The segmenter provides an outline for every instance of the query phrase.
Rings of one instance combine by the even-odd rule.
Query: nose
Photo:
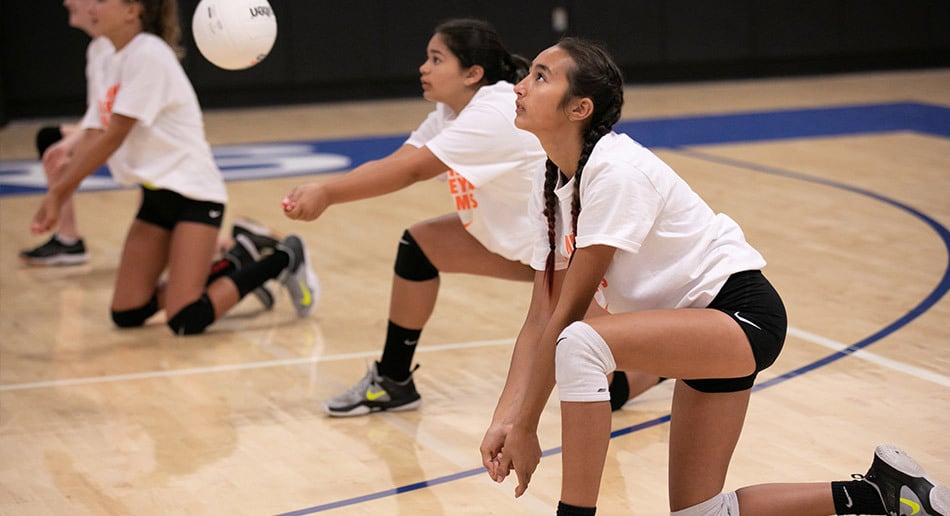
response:
[[[524,84],[527,79],[527,77],[517,83],[514,87],[514,91],[518,97],[523,97],[525,93],[525,88]]]
[[[428,60],[425,60],[419,67],[419,72],[421,75],[425,75],[428,69]]]

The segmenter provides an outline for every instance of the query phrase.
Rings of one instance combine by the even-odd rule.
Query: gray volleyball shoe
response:
[[[318,277],[312,268],[308,253],[301,239],[295,235],[289,235],[277,245],[277,249],[286,252],[290,258],[289,264],[280,275],[278,279],[286,288],[299,317],[307,317],[315,308],[318,304],[320,296],[320,289]]]
[[[876,447],[874,458],[871,467],[865,475],[851,475],[857,480],[863,480],[873,486],[880,495],[885,508],[890,516],[950,516],[950,489],[927,476],[923,468],[912,458],[899,448],[888,444],[883,444]]]
[[[378,362],[374,362],[367,369],[366,375],[353,387],[347,391],[324,402],[324,408],[327,414],[336,417],[346,417],[363,415],[375,412],[386,411],[403,411],[414,410],[420,407],[422,402],[413,382],[412,374],[418,367],[413,368],[408,379],[398,382],[387,377],[380,375],[378,371]]]

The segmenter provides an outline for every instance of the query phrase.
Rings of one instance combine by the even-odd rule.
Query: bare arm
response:
[[[383,159],[366,162],[342,176],[327,181],[311,183],[294,188],[283,200],[285,215],[294,220],[315,220],[331,205],[379,196],[400,190],[417,182],[432,178],[446,171],[448,167],[426,147],[419,148],[409,145],[404,145]]]
[[[55,227],[62,203],[76,190],[84,178],[95,172],[122,143],[137,122],[134,118],[113,114],[108,127],[105,131],[91,130],[84,130],[80,139],[76,145],[72,156],[55,182],[51,183],[38,211],[34,216],[31,228],[34,234],[43,233]]]
[[[528,312],[514,347],[504,387],[496,406],[491,422],[480,447],[484,467],[491,478],[497,482],[503,481],[510,471],[509,467],[501,468],[502,451],[508,435],[522,407],[526,393],[530,387],[531,373],[541,340],[541,336],[551,316],[563,276],[563,271],[555,272],[553,293],[549,296],[543,270],[535,273],[534,286]]]
[[[555,385],[554,370],[554,361],[556,341],[563,330],[573,322],[583,320],[598,286],[602,280],[615,251],[613,247],[598,245],[576,249],[570,268],[564,276],[554,310],[542,334],[537,356],[537,363],[530,370],[532,378],[517,424],[523,424],[528,429],[536,431],[540,415]]]
[[[516,347],[508,382],[516,375],[521,379],[511,384],[514,393],[522,392],[520,401],[516,393],[507,398],[509,387],[507,383],[501,400],[506,400],[505,415],[515,417],[507,426],[502,445],[495,445],[499,452],[492,464],[485,466],[497,481],[502,481],[512,468],[517,472],[519,482],[515,492],[516,496],[523,494],[539,461],[541,452],[537,438],[537,429],[541,414],[555,384],[554,366],[556,340],[565,327],[575,321],[582,320],[590,305],[591,300],[615,252],[615,248],[604,246],[592,246],[576,250],[570,267],[567,272],[555,276],[554,307],[537,341],[520,356],[517,347],[523,344],[520,336]],[[535,296],[540,293],[536,281]],[[546,288],[540,295],[546,296]],[[539,334],[535,327],[533,335]]]
[[[47,148],[41,157],[45,172],[47,173],[50,183],[54,182],[65,167],[78,143],[82,140],[86,132],[74,125],[63,125],[61,131],[63,135],[62,139]],[[99,130],[89,129],[88,131],[99,133]]]

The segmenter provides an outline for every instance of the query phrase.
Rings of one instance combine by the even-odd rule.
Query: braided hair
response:
[[[571,208],[571,233],[576,238],[578,217],[581,210],[580,187],[583,170],[596,144],[604,135],[608,134],[619,120],[623,103],[623,78],[621,72],[607,52],[600,45],[578,38],[570,37],[560,40],[557,46],[566,51],[575,65],[567,71],[568,89],[562,103],[566,104],[570,99],[586,97],[593,102],[593,111],[583,131],[583,145],[574,178],[574,186]],[[558,199],[554,191],[560,173],[556,165],[548,158],[546,165],[544,188],[544,214],[547,224],[550,249],[546,263],[545,274],[549,296],[553,289],[553,277],[556,246],[556,215],[558,211]]]
[[[515,84],[525,77],[530,66],[530,62],[522,56],[510,54],[504,46],[499,35],[491,24],[482,20],[461,18],[449,20],[438,25],[434,32],[440,36],[443,42],[458,59],[463,69],[477,65],[483,67],[484,73],[481,85],[490,85],[502,80]]]

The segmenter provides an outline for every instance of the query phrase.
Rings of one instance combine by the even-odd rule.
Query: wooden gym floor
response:
[[[559,492],[559,419],[554,397],[540,422],[542,448],[549,451],[525,496],[515,501],[512,481],[496,486],[481,472],[478,447],[504,380],[511,347],[528,302],[528,284],[444,274],[441,297],[418,351],[417,384],[425,402],[420,411],[331,420],[323,415],[321,401],[353,385],[381,350],[396,239],[405,226],[452,209],[444,184],[434,180],[382,198],[336,206],[314,224],[283,219],[278,201],[292,186],[328,176],[301,175],[229,181],[229,221],[242,214],[305,238],[322,282],[322,305],[310,319],[297,319],[283,291],[273,312],[261,312],[251,298],[201,336],[175,339],[157,315],[145,328],[120,332],[109,322],[108,307],[120,246],[136,205],[135,191],[106,189],[76,195],[82,230],[94,258],[85,266],[42,269],[22,266],[15,253],[40,241],[27,231],[38,194],[0,195],[0,513],[5,515],[204,514],[553,514]],[[770,262],[765,271],[783,295],[790,314],[790,333],[783,356],[760,378],[727,481],[727,490],[758,482],[846,479],[867,469],[876,443],[892,442],[908,450],[936,478],[950,483],[950,259],[950,69],[785,79],[640,86],[628,88],[624,127],[668,161],[715,209],[731,215]],[[388,152],[397,140],[371,137],[407,135],[432,107],[420,99],[207,111],[207,136],[217,151],[239,143],[266,150],[274,144],[319,142],[310,148],[346,149],[347,142],[387,142],[376,153]],[[670,383],[660,385],[617,413],[599,507],[602,514],[666,515],[666,456]],[[47,120],[13,121],[0,131],[1,193],[33,159],[32,136]]]

